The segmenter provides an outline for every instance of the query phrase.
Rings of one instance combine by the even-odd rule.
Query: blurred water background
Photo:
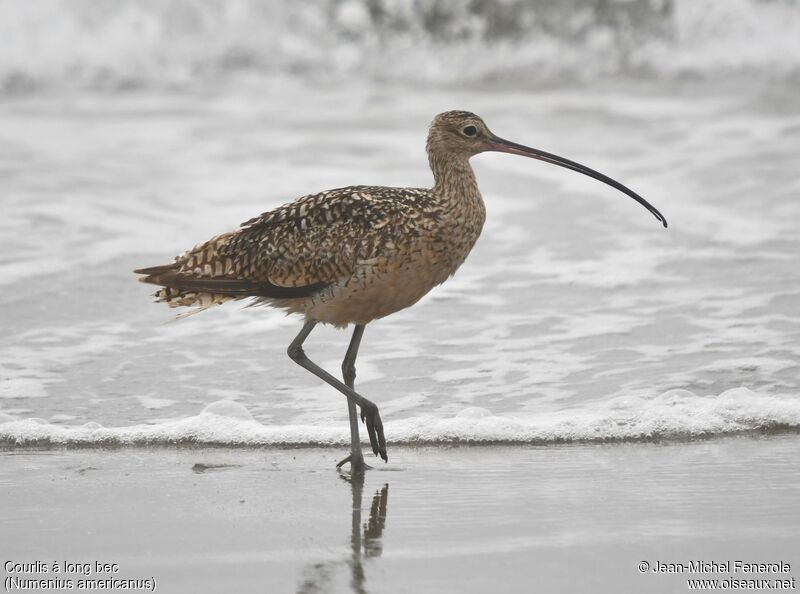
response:
[[[343,78],[398,83],[466,86],[502,82],[512,86],[562,85],[576,81],[594,83],[609,78],[722,80],[734,75],[798,83],[800,14],[796,0],[531,0],[317,0],[313,2],[238,0],[44,0],[34,3],[6,0],[0,3],[0,32],[5,44],[0,60],[0,81],[6,94],[45,89],[86,88],[95,89],[196,88],[200,84],[218,85],[232,77],[272,78],[277,76],[339,83]]]
[[[163,263],[190,246],[299,195],[350,184],[425,186],[431,183],[423,149],[427,125],[437,112],[453,108],[475,110],[499,135],[591,165],[637,190],[668,216],[668,231],[624,195],[570,172],[508,155],[481,155],[473,161],[489,212],[484,234],[460,273],[413,308],[368,326],[358,366],[358,388],[381,407],[389,440],[428,443],[477,440],[522,442],[689,437],[744,431],[798,430],[800,423],[800,6],[798,0],[536,0],[359,0],[310,2],[223,0],[0,0],[0,238],[0,439],[4,444],[205,441],[220,443],[345,443],[347,436],[345,399],[291,363],[284,353],[300,322],[273,311],[228,305],[178,322],[167,308],[150,304],[149,288],[135,283],[132,268]],[[337,372],[349,335],[323,328],[311,336],[308,353]]]

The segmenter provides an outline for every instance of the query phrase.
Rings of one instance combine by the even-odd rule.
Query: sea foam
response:
[[[469,407],[448,418],[427,415],[395,420],[385,419],[385,429],[389,444],[430,445],[459,443],[472,444],[546,444],[576,442],[615,442],[703,438],[749,432],[780,432],[800,430],[800,400],[793,397],[761,394],[740,386],[717,395],[700,396],[686,390],[671,390],[654,397],[620,397],[572,409],[540,414],[496,415],[484,408]],[[339,425],[265,425],[254,419],[246,407],[231,401],[218,401],[206,406],[198,415],[159,423],[106,428],[94,422],[78,426],[57,425],[35,418],[17,419],[0,412],[0,444],[6,447],[51,446],[81,447],[104,446],[186,445],[191,444],[222,446],[341,446],[349,442],[346,420]]]

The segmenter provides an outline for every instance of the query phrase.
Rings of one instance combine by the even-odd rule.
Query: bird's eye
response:
[[[477,133],[477,128],[474,126],[471,125],[467,126],[462,129],[462,133],[466,136],[470,137],[474,137]]]

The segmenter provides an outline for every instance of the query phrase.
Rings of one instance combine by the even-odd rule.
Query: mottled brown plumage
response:
[[[431,124],[426,147],[435,182],[431,189],[352,186],[305,196],[243,223],[238,230],[216,236],[177,257],[172,264],[137,270],[143,282],[162,286],[155,296],[172,307],[187,306],[200,310],[231,300],[248,299],[304,315],[307,323],[288,350],[293,359],[344,393],[349,398],[351,429],[351,468],[363,468],[355,406],[361,406],[374,452],[386,459],[382,427],[376,406],[353,391],[354,361],[365,324],[410,306],[455,273],[477,241],[485,220],[485,209],[469,159],[483,151],[498,151],[527,156],[578,171],[615,187],[644,205],[667,226],[660,213],[635,193],[615,181],[576,162],[501,139],[489,131],[482,119],[470,112],[452,111],[437,115]],[[301,345],[318,321],[338,326],[357,325],[343,368],[346,386],[307,359]]]

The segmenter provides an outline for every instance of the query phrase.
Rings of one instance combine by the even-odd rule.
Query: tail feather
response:
[[[157,275],[172,271],[177,271],[180,266],[177,262],[171,264],[155,266],[146,268],[135,269],[133,272],[136,274],[146,275],[150,276]],[[150,282],[148,281],[142,281],[145,282]]]
[[[148,275],[138,280],[143,282],[190,292],[219,294],[234,298],[249,297],[263,297],[277,299],[309,297],[329,285],[325,283],[318,283],[302,286],[292,286],[288,287],[276,285],[270,282],[224,277],[199,277],[179,272],[177,265],[172,265],[138,270],[138,273]]]
[[[199,308],[197,312],[231,300],[255,297],[260,300],[301,298],[311,296],[328,286],[327,283],[318,283],[297,287],[285,287],[276,285],[267,281],[257,281],[230,277],[198,276],[181,272],[181,264],[177,262],[171,264],[138,269],[133,272],[144,275],[139,281],[164,287],[154,294],[158,302],[165,302],[171,307],[189,306]]]
[[[187,290],[179,286],[175,281],[179,275],[180,264],[176,262],[171,264],[137,269],[132,272],[146,276],[139,277],[139,281],[164,287],[154,293],[156,301],[165,303],[172,307],[194,307],[198,309],[177,316],[181,318],[203,311],[215,305],[223,303],[232,299],[232,297],[195,290]]]

